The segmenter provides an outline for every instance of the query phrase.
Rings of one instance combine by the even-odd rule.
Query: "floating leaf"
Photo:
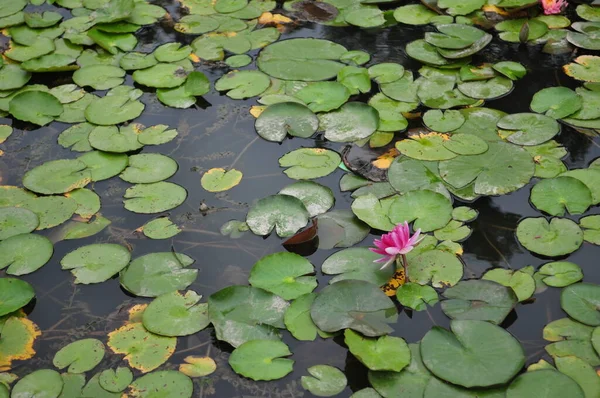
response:
[[[136,118],[141,115],[145,107],[143,103],[134,99],[130,95],[120,94],[113,94],[109,91],[107,95],[92,102],[85,110],[85,116],[88,122],[95,124],[104,126],[120,124]],[[126,86],[120,86],[116,88],[125,87]]]
[[[74,214],[77,209],[77,202],[70,198],[58,196],[41,196],[43,197],[34,198],[27,202],[22,204],[23,207],[34,212],[39,217],[39,224],[37,228],[39,230],[50,228],[61,224],[68,220]]]
[[[288,347],[283,342],[267,340],[253,340],[245,343],[236,348],[229,357],[229,363],[235,372],[255,380],[275,380],[283,377],[291,372],[294,361],[289,359],[280,358],[291,355]]]
[[[451,241],[456,242],[461,241],[467,238],[471,233],[471,229],[467,226],[462,223],[455,220],[450,220],[447,225],[440,229],[434,231],[434,235],[438,240],[443,241]]]
[[[0,240],[4,240],[14,236],[31,232],[37,228],[39,224],[38,216],[30,210],[16,207],[6,207],[4,208],[0,208]]]
[[[484,387],[506,383],[520,371],[525,362],[524,352],[518,341],[504,329],[487,322],[475,320],[453,320],[450,324],[451,331],[438,327],[432,328],[423,338],[421,344],[421,354],[425,365],[436,376],[442,379],[468,388],[473,387]]]
[[[29,303],[34,298],[35,294],[33,287],[29,283],[15,278],[4,277],[0,279],[0,317],[20,309]]]
[[[325,274],[336,275],[329,283],[335,283],[342,280],[350,279],[367,281],[377,285],[381,285],[387,282],[393,272],[390,267],[380,271],[381,265],[374,262],[382,256],[372,252],[366,248],[361,248],[355,247],[336,252],[326,259],[322,264],[321,271]]]
[[[368,137],[377,130],[379,118],[376,110],[370,106],[359,102],[351,102],[342,106],[340,109],[321,115],[320,120],[321,126],[324,130],[325,138],[334,142],[347,142],[360,140]]]
[[[81,87],[89,86],[97,90],[107,90],[118,86],[122,84],[124,80],[125,72],[124,70],[118,67],[110,65],[101,65],[92,65],[86,66],[76,71],[73,75],[73,81]]]
[[[186,363],[179,365],[179,372],[180,372],[190,377],[203,377],[211,374],[217,369],[217,365],[212,358],[208,357],[187,356],[183,359]]]
[[[0,352],[0,369],[10,368],[13,360],[26,360],[32,358],[36,353],[33,347],[35,339],[42,334],[35,323],[24,317],[14,316],[8,316],[3,322],[1,327]],[[0,279],[0,285],[2,285],[2,279]],[[0,381],[0,386],[4,384]],[[0,310],[3,308],[0,305]]]
[[[239,184],[242,178],[242,173],[236,169],[232,169],[228,171],[222,168],[213,168],[206,172],[202,177],[201,184],[204,189],[210,192],[220,192],[228,190]]]
[[[88,139],[91,146],[96,149],[107,152],[122,153],[134,151],[143,147],[143,146],[137,139],[137,135],[141,129],[141,125],[135,124],[131,124],[126,127],[118,128],[115,126],[97,126],[89,134]]]
[[[75,277],[75,283],[90,284],[103,282],[109,279],[118,273],[128,265],[131,257],[130,253],[126,247],[116,244],[93,244],[78,248],[65,256],[61,261],[61,269],[70,270]]]
[[[509,386],[506,392],[506,398],[519,398],[531,396],[535,396],[553,398],[565,397],[584,398],[584,393],[576,382],[568,376],[554,370],[544,369],[525,373],[516,378]]]
[[[560,126],[552,117],[530,113],[519,113],[508,115],[499,120],[497,124],[500,136],[515,144],[522,145],[538,145],[543,143],[554,137],[560,130]]]
[[[211,295],[208,300],[209,308],[209,318],[215,329],[217,338],[230,344],[235,347],[252,340],[279,340],[279,334],[276,328],[284,328],[283,317],[289,304],[280,297],[258,288],[247,286],[230,286]]]
[[[417,283],[407,282],[399,287],[396,292],[396,296],[399,302],[404,306],[417,311],[425,310],[427,305],[432,306],[436,304],[439,301],[437,292],[432,287],[425,285],[421,285]]]
[[[364,281],[350,280],[343,280],[324,288],[315,300],[311,308],[311,316],[318,328],[326,332],[335,332],[342,329],[349,328],[357,331],[367,336],[377,336],[387,334],[393,330],[387,324],[396,316],[396,310],[391,300],[375,285]],[[359,301],[355,300],[356,297],[362,297]]]
[[[530,199],[537,209],[554,216],[564,216],[566,210],[571,214],[583,214],[592,203],[592,195],[589,189],[583,182],[571,177],[564,176],[539,181],[532,189]]]
[[[119,367],[115,369],[107,369],[101,372],[98,380],[100,387],[110,392],[116,393],[121,392],[130,385],[133,380],[133,373],[129,368],[125,367]]]
[[[43,236],[34,234],[19,234],[11,237],[0,242],[0,269],[7,268],[6,273],[10,275],[23,275],[31,273],[40,268],[48,262],[52,256],[53,252],[53,246],[49,239]]]
[[[600,380],[593,367],[583,360],[574,356],[568,356],[566,357],[555,358],[555,363],[558,370],[576,381],[584,392],[585,397],[591,397],[600,395]]]
[[[446,160],[451,159],[457,156],[455,153],[445,148],[444,141],[449,138],[436,133],[430,133],[428,134],[411,135],[408,139],[396,142],[396,148],[403,154],[411,158],[419,160],[430,161]]]
[[[269,141],[279,142],[283,141],[288,134],[295,137],[307,138],[311,136],[316,132],[319,125],[319,121],[312,111],[304,105],[292,102],[283,102],[270,105],[260,114],[255,123],[255,127],[259,135],[263,138]]]
[[[249,283],[253,286],[273,293],[287,300],[292,300],[312,291],[316,288],[317,284],[316,277],[306,275],[314,273],[314,266],[307,260],[297,254],[285,252],[269,254],[256,262],[251,270],[249,278]]]
[[[336,152],[321,148],[301,148],[290,152],[280,158],[278,163],[282,167],[290,167],[283,172],[289,177],[296,179],[312,179],[325,176],[333,172],[337,167],[342,159]]]
[[[190,378],[180,372],[172,370],[166,370],[162,371],[158,371],[148,374],[137,379],[130,385],[127,391],[127,396],[139,398],[151,398],[157,391],[161,394],[165,394],[168,396],[175,396],[183,398],[191,398],[193,391],[193,384]]]
[[[187,191],[182,187],[173,183],[163,181],[149,184],[137,184],[127,189],[124,196],[124,205],[126,209],[136,213],[149,214],[160,213],[177,207],[183,203],[187,197]]]
[[[409,255],[407,272],[411,282],[415,282],[421,284],[426,284],[431,283],[432,286],[440,288],[446,286],[453,286],[463,277],[463,265],[454,253],[437,249],[435,250],[426,250],[422,252],[415,251],[412,256]]]
[[[583,102],[581,98],[577,93],[570,89],[565,87],[550,87],[541,90],[534,95],[530,107],[535,112],[544,114],[555,119],[560,119],[571,115],[577,111],[582,107]]]
[[[393,15],[395,19],[399,22],[410,25],[424,25],[429,23],[434,17],[438,16],[438,14],[425,6],[421,4],[412,4],[399,7],[395,10]]]
[[[72,159],[61,159],[47,162],[25,173],[23,180],[24,186],[34,192],[45,194],[65,193],[86,186],[91,180],[91,174],[86,168],[86,164],[78,160]]]
[[[244,70],[246,71],[232,72],[226,75],[225,75],[215,82],[215,89],[219,91],[227,91],[227,96],[233,99],[244,99],[260,95],[269,88],[271,81],[267,75],[259,71],[254,71]]]
[[[312,376],[301,376],[301,383],[303,387],[314,395],[321,397],[328,397],[336,395],[342,392],[346,387],[347,383],[347,379],[343,372],[333,366],[325,365],[316,365],[308,368],[307,371]]]
[[[316,293],[307,293],[293,300],[284,315],[284,322],[286,327],[297,340],[306,341],[314,341],[319,331],[312,320],[310,313],[310,309],[317,295]]]
[[[350,351],[357,359],[371,370],[389,370],[399,372],[410,363],[410,351],[408,346],[404,340],[398,337],[384,336],[375,339],[365,337],[349,329],[344,332],[345,342]]]
[[[454,110],[450,110],[443,112],[440,110],[428,110],[423,116],[423,121],[427,127],[434,131],[441,132],[449,132],[458,129],[464,123],[465,119],[463,115],[459,112]]]
[[[5,64],[0,69],[0,90],[12,90],[20,88],[26,85],[31,78],[31,73],[22,69],[19,65],[13,64]]]
[[[144,129],[138,136],[138,141],[144,145],[158,145],[163,144],[169,142],[175,138],[179,133],[174,129],[169,130],[167,125],[157,125]]]
[[[89,134],[94,128],[94,126],[88,123],[81,123],[70,127],[61,133],[58,138],[58,144],[65,148],[71,148],[72,151],[81,152],[87,152],[94,149],[90,146],[88,138]]]
[[[600,57],[589,55],[583,55],[574,59],[575,63],[571,63],[563,66],[563,70],[567,75],[579,80],[590,82],[600,82]]]
[[[42,91],[33,91],[23,91],[10,100],[9,109],[10,113],[17,119],[37,124],[43,126],[51,122],[57,117],[61,115],[63,111],[63,106],[57,98],[50,94]]]
[[[561,308],[572,318],[587,325],[596,326],[600,326],[600,302],[600,286],[587,283],[579,283],[566,287],[561,293]]]
[[[127,182],[135,184],[140,183],[155,183],[166,179],[172,176],[177,171],[178,167],[177,163],[169,157],[164,155],[152,153],[133,155],[129,157],[128,167],[120,174],[120,178]]]
[[[576,264],[570,262],[562,261],[560,262],[553,262],[544,264],[538,271],[537,274],[546,285],[554,287],[566,287],[583,279],[583,273],[580,267]]]
[[[273,195],[261,199],[249,210],[246,218],[246,222],[253,233],[260,235],[268,235],[275,228],[277,235],[281,237],[288,237],[293,235],[307,224],[309,218],[309,214],[304,205],[300,200],[292,196],[286,195]]]
[[[313,217],[326,212],[328,210],[334,205],[335,199],[332,191],[327,187],[311,181],[299,181],[283,188],[278,194],[293,196],[301,200],[309,213],[310,217]]]
[[[206,304],[199,303],[201,296],[190,290],[183,295],[176,291],[164,294],[153,300],[144,311],[143,316],[143,323],[145,328],[150,332],[164,336],[184,336],[196,333],[208,326],[209,322],[207,314],[208,309]]]
[[[33,372],[20,379],[14,386],[11,393],[11,397],[40,397],[57,398],[60,394],[63,388],[63,380],[60,374],[54,370],[48,369],[41,369]]]
[[[171,355],[175,352],[177,341],[176,337],[166,337],[153,334],[147,331],[140,322],[129,323],[118,329],[113,331],[108,334],[108,347],[116,354],[125,354],[124,358],[128,363],[130,367],[137,369],[144,373],[150,372],[166,362]]]
[[[59,369],[65,369],[68,365],[68,373],[84,373],[91,370],[101,362],[105,353],[105,348],[103,343],[98,339],[88,339],[78,340],[67,345],[60,349],[55,355],[53,359],[53,365]]]
[[[76,398],[81,396],[84,386],[86,382],[84,374],[80,374],[62,373],[61,375],[64,385],[59,398]]]
[[[138,296],[147,297],[156,297],[177,290],[181,290],[185,289],[195,281],[198,271],[199,270],[186,268],[194,262],[194,260],[183,254],[168,252],[152,253],[137,258],[130,263],[120,274],[120,283],[126,290]]]
[[[117,175],[127,167],[128,161],[128,156],[124,154],[109,153],[100,151],[91,151],[79,157],[78,160],[82,162],[86,167],[85,171],[89,171],[92,181],[100,181],[108,179]]]
[[[377,199],[377,197],[370,193],[369,194],[357,197],[352,204],[352,210],[355,215],[370,226],[377,229],[385,231],[391,231],[395,225],[388,216],[388,211],[393,203],[394,203],[395,197],[388,198],[381,201]]]
[[[576,223],[568,219],[552,218],[549,223],[545,218],[527,218],[518,223],[516,234],[519,241],[523,246],[532,252],[546,256],[553,257],[569,254],[573,252],[579,248],[583,241],[583,233]]]
[[[482,277],[483,280],[490,280],[512,289],[516,295],[519,302],[529,299],[534,294],[536,286],[533,277],[529,274],[521,270],[516,271],[499,268],[495,268],[485,273]]]
[[[393,188],[397,191],[403,194],[415,190],[427,190],[439,193],[450,199],[450,195],[439,174],[438,164],[433,162],[421,161],[402,156],[395,158],[388,170],[388,179]]]
[[[346,87],[338,82],[315,82],[309,84],[295,93],[293,95],[301,100],[314,112],[328,112],[338,108],[348,101],[349,96],[350,98],[350,93]]]
[[[66,197],[75,201],[77,205],[76,213],[80,216],[85,219],[89,219],[99,211],[101,206],[100,197],[94,192],[88,189],[84,188],[80,188],[65,194]]]
[[[326,249],[330,249],[336,247],[350,247],[362,241],[370,233],[370,227],[359,219],[350,210],[334,210],[317,216],[317,220],[320,224],[321,231],[327,230],[327,227],[339,233],[334,235],[322,234],[319,239],[319,248]]]
[[[168,217],[160,217],[149,222],[144,225],[141,229],[145,236],[151,239],[167,239],[172,237],[178,234],[181,230],[178,226],[171,221]]]
[[[410,191],[396,198],[389,208],[388,215],[392,223],[396,224],[404,222],[414,222],[412,226],[425,232],[432,231],[445,226],[451,218],[452,206],[449,200],[442,194],[436,192],[425,190],[420,191]]]

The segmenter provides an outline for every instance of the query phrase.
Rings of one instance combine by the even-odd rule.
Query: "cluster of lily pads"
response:
[[[273,142],[319,136],[332,143],[344,143],[340,151],[308,146],[286,153],[278,162],[293,183],[251,205],[245,220],[230,220],[220,231],[234,239],[249,231],[262,237],[274,232],[290,245],[317,237],[320,249],[342,248],[321,263],[320,273],[332,276],[327,286],[317,292],[316,266],[298,254],[282,251],[262,257],[252,266],[247,285],[228,286],[206,300],[189,288],[198,276],[192,257],[171,250],[132,258],[129,247],[112,243],[86,244],[60,259],[61,269],[70,271],[76,284],[100,284],[117,275],[124,290],[152,301],[129,308],[129,318],[103,341],[89,338],[68,343],[53,356],[54,369],[40,369],[20,379],[10,372],[0,373],[0,398],[34,396],[42,390],[47,398],[193,396],[192,378],[210,375],[217,366],[210,357],[188,356],[176,370],[157,370],[175,353],[178,339],[213,326],[217,339],[234,347],[228,362],[236,373],[254,380],[277,380],[291,373],[295,361],[281,331],[302,342],[342,335],[351,354],[369,370],[370,387],[355,393],[353,397],[528,397],[535,396],[589,398],[600,396],[600,378],[593,369],[600,365],[600,286],[582,282],[583,270],[570,261],[549,261],[539,268],[491,269],[479,279],[463,280],[462,245],[479,213],[471,207],[454,203],[512,193],[534,181],[529,201],[547,217],[525,218],[518,223],[515,236],[527,250],[548,257],[561,257],[577,250],[584,241],[600,245],[600,215],[587,215],[575,222],[564,215],[581,215],[600,202],[600,165],[596,160],[587,168],[568,170],[561,160],[567,152],[555,139],[564,124],[582,130],[600,130],[600,57],[584,54],[563,68],[568,75],[585,83],[580,88],[549,87],[533,96],[529,112],[510,114],[482,105],[509,93],[527,71],[517,62],[477,63],[477,56],[494,38],[487,30],[494,26],[501,40],[566,48],[566,43],[588,50],[597,49],[598,8],[578,5],[577,14],[588,21],[571,24],[567,17],[521,14],[531,0],[443,0],[391,8],[392,0],[330,0],[316,2],[328,25],[369,28],[434,23],[436,30],[407,45],[406,54],[424,64],[417,73],[391,62],[370,64],[370,54],[326,40],[303,37],[278,41],[281,31],[268,25],[293,22],[289,17],[271,13],[279,4],[268,0],[181,0],[189,14],[172,23],[176,32],[198,36],[188,45],[165,43],[148,52],[137,52],[136,31],[167,16],[165,9],[140,0],[55,0],[56,11],[35,12],[25,8],[45,1],[0,0],[0,24],[11,41],[0,71],[0,110],[16,119],[43,126],[55,121],[73,124],[59,135],[58,144],[82,155],[46,162],[25,172],[21,187],[0,186],[0,268],[12,277],[0,277],[0,371],[10,371],[14,361],[31,359],[40,331],[23,310],[35,297],[34,287],[17,277],[42,268],[53,257],[54,242],[35,231],[60,227],[58,241],[94,237],[111,223],[101,213],[101,197],[88,187],[91,183],[117,177],[131,185],[124,194],[123,207],[135,213],[159,215],[139,229],[149,239],[169,239],[182,230],[163,214],[184,203],[188,190],[167,180],[177,172],[178,162],[163,154],[142,152],[145,146],[166,144],[179,134],[165,125],[146,126],[132,122],[144,112],[143,91],[125,84],[128,72],[136,84],[156,89],[155,97],[167,107],[188,108],[211,89],[209,79],[196,68],[200,61],[224,61],[232,69],[253,64],[249,51],[261,49],[252,68],[231,71],[216,80],[214,87],[232,99],[258,98],[252,111],[258,136]],[[500,326],[520,303],[529,302],[548,287],[562,288],[561,307],[569,317],[548,323],[543,332],[553,364],[542,360],[526,368],[522,344]],[[371,231],[389,231],[404,220],[427,235],[407,257],[407,274],[402,277],[374,263],[378,255],[358,245]],[[434,326],[417,344],[390,335],[397,321],[398,305],[420,312],[438,303],[450,322],[450,330]],[[338,368],[324,364],[310,367],[300,384],[316,396],[341,394],[348,382]],[[238,185],[243,177],[239,170],[216,168],[203,174],[200,185],[208,192],[220,192]],[[350,210],[336,209],[333,189],[312,180],[329,175],[340,168],[346,171],[338,187],[353,198]],[[74,82],[53,87],[27,83],[39,73],[67,72]],[[130,366],[101,370],[86,378],[103,360],[107,347]],[[307,10],[306,0],[292,0],[282,5],[294,18]],[[10,138],[12,127],[0,126],[0,143]],[[106,92],[101,97],[83,88]]]

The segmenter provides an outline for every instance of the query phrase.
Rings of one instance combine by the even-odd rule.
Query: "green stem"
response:
[[[407,283],[409,281],[407,265],[408,265],[406,255],[404,254],[401,255],[402,259],[402,265],[404,269],[405,275],[405,279]]]

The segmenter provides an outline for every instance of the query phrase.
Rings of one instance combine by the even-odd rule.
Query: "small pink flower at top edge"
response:
[[[397,224],[392,231],[386,234],[382,235],[381,239],[375,239],[374,244],[377,248],[369,248],[373,252],[384,256],[374,261],[375,262],[384,264],[381,268],[383,269],[396,260],[397,256],[402,256],[408,253],[424,238],[420,236],[420,229],[417,229],[414,234],[410,237],[410,231],[407,221],[403,223]]]
[[[568,4],[566,0],[541,0],[542,5],[544,12],[545,15],[550,15],[559,13],[566,8]]]

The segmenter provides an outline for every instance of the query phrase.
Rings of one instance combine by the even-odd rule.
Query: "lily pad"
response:
[[[342,392],[346,387],[347,383],[347,379],[343,372],[333,366],[325,365],[316,365],[308,368],[307,371],[312,376],[301,376],[301,383],[303,387],[314,395],[321,397],[328,397],[336,395]]]
[[[396,224],[406,221],[413,222],[413,228],[422,230],[424,232],[432,231],[444,227],[451,219],[452,206],[449,200],[442,194],[436,192],[425,190],[420,191],[410,191],[398,197],[390,206],[388,215],[391,221]]]
[[[188,356],[183,359],[186,363],[179,365],[179,371],[184,374],[190,377],[201,377],[209,375],[213,373],[217,369],[217,365],[213,359],[209,357]]]
[[[400,286],[396,292],[396,296],[399,302],[404,306],[417,311],[425,310],[427,305],[432,306],[436,304],[439,300],[437,292],[432,287],[425,285],[421,285],[417,283],[408,282]]]
[[[20,88],[27,84],[31,77],[31,73],[22,69],[19,65],[13,64],[3,65],[0,69],[0,90],[12,90]]]
[[[440,176],[437,163],[417,160],[406,157],[396,157],[388,169],[388,179],[393,188],[397,191],[402,194],[415,190],[428,190],[439,193],[450,199],[450,195]]]
[[[404,340],[397,337],[383,336],[376,339],[365,337],[354,331],[347,329],[344,334],[345,338],[345,343],[348,347],[350,352],[366,366],[371,370],[387,370],[399,372],[410,363],[410,351],[408,346]]]
[[[326,249],[330,249],[336,247],[350,247],[362,241],[369,233],[370,227],[355,216],[351,210],[334,210],[317,216],[317,220],[321,226],[321,230],[325,230],[327,226],[339,233],[334,235],[322,234],[319,239],[319,248]]]
[[[268,106],[260,115],[255,122],[255,127],[259,136],[269,141],[281,142],[288,135],[304,138],[308,138],[316,132],[319,125],[319,121],[312,111],[304,105],[292,102],[283,102]]]
[[[4,240],[12,237],[31,232],[37,228],[39,224],[38,216],[30,210],[16,207],[7,207],[5,208],[0,208],[0,240]]]
[[[167,217],[161,217],[150,221],[141,228],[144,235],[151,239],[167,239],[172,237],[176,235],[182,230]]]
[[[115,153],[124,153],[134,151],[143,147],[143,145],[137,140],[137,136],[141,130],[141,125],[137,124],[131,124],[125,127],[118,128],[115,126],[97,126],[91,131],[88,137],[88,141],[93,148],[101,151]]]
[[[468,388],[475,387],[485,387],[508,382],[520,371],[526,361],[523,349],[517,340],[505,330],[488,322],[473,320],[453,320],[450,324],[451,331],[438,327],[432,328],[423,338],[421,344],[421,353],[425,366],[436,376],[442,379]]]
[[[33,287],[29,283],[15,278],[4,277],[0,279],[0,317],[20,309],[29,303],[34,298],[35,294]]]
[[[343,280],[324,288],[315,300],[311,308],[311,317],[319,329],[328,332],[335,332],[339,330],[349,328],[368,336],[378,336],[390,333],[392,329],[387,323],[392,322],[396,315],[396,309],[391,300],[375,285],[364,281],[352,280]],[[356,297],[362,297],[359,301],[355,300]]]
[[[284,172],[288,177],[301,180],[306,179],[312,179],[326,176],[336,170],[341,161],[339,154],[331,150],[320,148],[300,148],[286,154],[279,159],[279,165],[282,167],[289,167]]]
[[[163,181],[149,184],[138,184],[127,189],[124,196],[124,205],[126,209],[136,213],[149,214],[160,213],[177,207],[183,203],[187,197],[187,191],[182,187],[173,183]]]
[[[328,112],[338,108],[348,101],[349,96],[350,98],[350,93],[346,87],[338,82],[314,82],[309,84],[295,93],[293,95],[301,100],[314,112]]]
[[[118,86],[123,83],[126,72],[122,69],[118,67],[110,65],[102,65],[98,64],[96,65],[92,65],[86,66],[76,71],[73,75],[73,81],[81,87],[89,86],[97,90],[107,90]]]
[[[215,328],[216,335],[219,340],[225,341],[235,347],[252,340],[279,340],[280,336],[277,329],[286,327],[283,321],[284,314],[289,304],[280,297],[261,289],[250,286],[230,286],[211,295],[208,300],[210,321]]]
[[[446,289],[443,294],[448,300],[442,301],[442,309],[446,315],[452,319],[467,320],[477,320],[488,321],[495,324],[501,324],[506,317],[512,310],[518,302],[517,297],[511,288],[502,285],[494,281],[486,280],[470,280],[459,282],[456,286]]]
[[[574,62],[563,66],[564,72],[575,79],[588,82],[600,82],[600,57],[589,55],[583,55],[574,59]]]
[[[279,379],[290,373],[292,369],[294,361],[283,357],[291,355],[288,347],[283,342],[267,340],[253,340],[245,343],[236,348],[231,354],[229,358],[229,363],[235,372],[255,380],[274,380]]]
[[[242,178],[242,173],[235,169],[227,170],[220,168],[213,168],[206,172],[202,177],[201,184],[204,189],[210,192],[220,192],[228,190],[239,184]]]
[[[567,376],[557,371],[548,369],[536,370],[538,371],[527,372],[516,378],[509,386],[506,392],[506,398],[524,398],[532,395],[548,398],[556,398],[569,396],[575,398],[584,398],[584,392],[574,380]]]
[[[98,380],[101,387],[106,390],[110,392],[117,393],[122,391],[130,385],[133,380],[133,373],[129,368],[125,367],[119,367],[115,369],[107,369],[101,372]]]
[[[451,151],[444,146],[444,141],[448,138],[436,133],[429,133],[427,134],[418,134],[410,135],[408,139],[396,142],[396,148],[401,153],[413,159],[428,161],[438,161],[452,159],[458,155]]]
[[[0,269],[7,268],[6,273],[10,275],[23,275],[31,273],[40,268],[48,262],[52,256],[53,252],[53,246],[51,241],[46,237],[39,235],[27,233],[13,236],[0,242]]]
[[[436,249],[432,250],[415,251],[409,254],[407,271],[410,281],[422,284],[426,284],[431,283],[432,286],[438,288],[455,285],[463,277],[463,265],[456,255],[447,251]]]
[[[84,373],[91,370],[101,362],[105,353],[105,348],[103,343],[96,339],[89,338],[75,341],[61,348],[55,355],[53,359],[53,365],[59,369],[63,369],[68,367],[68,373]]]
[[[424,25],[429,23],[433,18],[438,16],[438,14],[432,10],[428,8],[422,4],[409,4],[411,5],[406,5],[396,8],[393,15],[395,19],[399,22],[410,25]]]
[[[100,283],[109,279],[125,268],[129,263],[131,256],[129,251],[126,247],[116,244],[93,244],[78,248],[65,256],[61,261],[61,267],[66,270],[70,270],[75,277],[75,283],[87,284]]]
[[[598,310],[600,303],[600,286],[587,283],[580,283],[567,286],[561,293],[561,308],[572,318],[587,325],[594,326],[600,326],[600,310]]]
[[[121,271],[120,278],[121,285],[128,291],[138,296],[147,297],[156,297],[177,290],[181,290],[185,289],[194,282],[197,276],[198,270],[186,268],[194,262],[193,259],[183,254],[168,252],[162,252],[160,253],[151,253],[137,258],[132,261],[127,268]]]
[[[390,278],[393,272],[390,267],[380,271],[381,265],[373,262],[382,256],[372,252],[366,248],[353,247],[334,253],[322,263],[321,270],[324,274],[335,275],[329,283],[335,283],[339,281],[348,279],[359,280],[363,280],[377,285],[381,285],[387,282]]]
[[[474,81],[459,83],[457,86],[458,90],[465,95],[472,98],[492,100],[506,95],[512,91],[513,87],[513,81],[503,76],[496,76],[491,79],[482,81]]]
[[[183,84],[187,78],[187,73],[183,67],[176,64],[160,63],[145,69],[135,71],[132,76],[135,82],[149,87],[160,88],[172,88],[177,87]]]
[[[311,217],[313,217],[324,213],[334,205],[335,199],[332,191],[327,187],[311,181],[299,181],[283,188],[278,194],[293,196],[301,200],[308,211]]]
[[[260,95],[269,88],[271,81],[267,75],[259,71],[254,71],[244,70],[246,71],[232,72],[226,75],[225,75],[215,82],[215,89],[219,91],[227,91],[227,96],[233,99],[244,99]]]
[[[70,219],[77,209],[77,202],[74,200],[66,197],[58,196],[41,196],[43,197],[33,198],[20,206],[32,211],[38,216],[39,221],[38,230],[47,229],[61,224]]]
[[[562,261],[560,262],[553,262],[544,264],[538,271],[537,275],[546,285],[554,287],[566,287],[583,279],[583,273],[580,267],[576,264],[570,262]]]
[[[0,341],[0,365],[3,369],[10,368],[14,360],[26,360],[32,358],[36,353],[33,347],[36,338],[40,336],[41,332],[36,324],[25,317],[13,316],[2,317],[1,325],[2,337]],[[0,385],[4,386],[6,383],[2,381]],[[0,307],[1,312],[3,307]]]
[[[496,268],[486,272],[482,277],[482,280],[490,280],[512,289],[516,295],[519,302],[529,299],[534,293],[536,288],[535,281],[531,275],[521,270],[516,271],[498,268]]]
[[[287,329],[297,340],[306,341],[314,341],[319,331],[312,320],[310,313],[310,309],[317,295],[316,293],[307,293],[293,300],[287,309],[284,315],[284,322]]]
[[[347,142],[360,140],[368,137],[377,130],[379,118],[376,110],[370,106],[359,102],[351,102],[342,106],[340,109],[321,115],[320,120],[321,126],[324,131],[325,138],[334,142]]]
[[[464,123],[465,119],[463,115],[459,112],[454,110],[450,110],[443,112],[440,110],[428,110],[423,116],[423,121],[427,127],[436,132],[449,132],[458,129]]]
[[[309,214],[301,200],[289,195],[273,195],[261,199],[249,210],[246,218],[246,222],[253,233],[260,235],[268,235],[275,228],[277,235],[281,237],[288,237],[293,235],[307,224],[309,218]]]
[[[539,145],[549,140],[559,133],[560,127],[556,120],[548,116],[530,113],[520,113],[508,115],[499,120],[497,124],[500,136],[517,145]]]
[[[385,231],[391,231],[395,225],[390,219],[388,215],[388,211],[390,207],[395,201],[395,197],[391,197],[380,201],[372,194],[370,193],[365,195],[360,196],[354,200],[351,207],[354,214],[361,220],[373,228]]]
[[[574,356],[556,358],[555,361],[557,368],[560,372],[570,377],[577,382],[584,392],[586,397],[596,396],[600,394],[600,381],[593,367],[583,360]]]
[[[87,167],[85,171],[89,171],[92,181],[100,181],[108,179],[117,175],[127,167],[128,161],[128,156],[124,154],[101,152],[103,151],[91,151],[79,157],[78,160],[82,162]]]
[[[156,334],[164,336],[184,336],[196,333],[208,326],[209,321],[207,312],[208,308],[207,304],[199,303],[201,296],[190,290],[183,295],[177,291],[170,292],[162,295],[153,300],[144,311],[142,316],[144,327],[149,331]]]
[[[141,183],[155,183],[166,179],[174,175],[178,168],[177,163],[171,158],[164,155],[152,153],[134,155],[130,156],[128,166],[120,175],[121,179],[130,183],[136,184]]]
[[[572,253],[580,247],[583,241],[583,233],[576,223],[567,219],[554,218],[549,222],[543,218],[526,218],[519,223],[517,227],[516,235],[520,243],[527,249],[535,253],[551,257],[556,257]]]
[[[60,374],[54,370],[48,369],[41,369],[33,372],[20,379],[14,386],[11,393],[11,397],[29,397],[52,398],[58,398],[63,388],[63,380]]]
[[[131,97],[130,94],[110,94],[110,91],[107,95],[92,102],[85,110],[85,116],[88,122],[98,125],[106,126],[120,124],[136,118],[141,115],[145,107],[143,103]]]
[[[287,300],[292,300],[312,291],[317,287],[317,281],[315,276],[309,276],[306,274],[314,274],[314,266],[307,260],[297,254],[285,252],[275,253],[265,256],[255,263],[250,273],[249,282],[252,286],[271,292]]]
[[[51,122],[63,113],[63,106],[57,98],[47,92],[31,90],[33,91],[23,91],[10,100],[9,109],[10,113],[17,119],[34,123],[38,125],[43,126]]]
[[[85,187],[91,180],[91,174],[87,169],[86,164],[78,160],[70,159],[61,159],[47,162],[25,173],[23,180],[24,186],[34,192],[45,194],[53,194],[69,192],[75,189]]]
[[[577,111],[582,107],[583,102],[580,96],[574,91],[565,87],[549,87],[539,91],[534,95],[530,106],[533,111],[539,113],[543,113],[547,116],[551,117],[555,119],[560,119],[571,115]]]
[[[193,384],[190,378],[180,372],[172,370],[164,370],[150,373],[135,380],[129,387],[127,391],[127,396],[134,398],[152,398],[156,393],[161,394],[166,394],[163,396],[170,396],[184,398],[191,398],[193,393]]]
[[[166,337],[153,334],[147,331],[140,322],[129,323],[118,329],[113,331],[108,334],[108,347],[116,354],[125,354],[124,358],[132,368],[138,369],[144,373],[152,371],[164,363],[175,352],[177,341],[176,337]]]
[[[538,209],[554,216],[564,216],[566,210],[571,214],[583,214],[592,203],[592,195],[590,191],[584,183],[574,178],[565,176],[549,179],[545,179],[540,181],[532,188],[530,200]]]

